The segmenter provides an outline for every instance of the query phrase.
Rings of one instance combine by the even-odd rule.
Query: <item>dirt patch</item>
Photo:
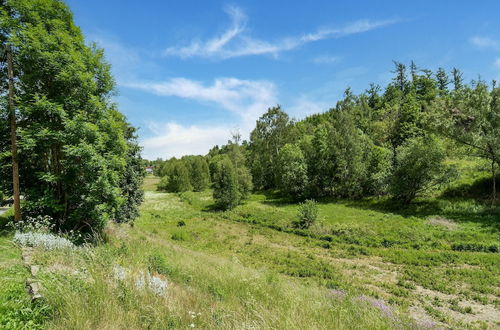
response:
[[[456,295],[447,294],[417,286],[414,292],[424,300],[430,302],[436,299],[441,302],[442,306],[434,306],[434,308],[447,315],[455,321],[468,324],[480,321],[481,322],[485,322],[493,326],[494,325],[500,323],[500,310],[493,305],[489,304],[484,305],[474,301],[464,299]],[[455,310],[457,308],[464,310],[470,308],[471,312],[462,312]],[[452,307],[452,301],[457,301],[456,307]]]

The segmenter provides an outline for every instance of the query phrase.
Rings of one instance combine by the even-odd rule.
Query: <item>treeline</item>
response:
[[[239,203],[252,186],[256,189],[278,189],[284,194],[296,200],[329,196],[347,198],[388,195],[404,203],[409,203],[421,194],[450,180],[457,170],[445,164],[445,158],[457,158],[463,156],[462,152],[488,160],[491,165],[493,200],[496,194],[495,179],[500,159],[500,90],[493,81],[491,85],[481,80],[464,83],[461,72],[455,68],[448,74],[442,67],[435,72],[419,68],[412,62],[408,69],[403,63],[395,63],[395,75],[390,84],[383,89],[373,84],[363,93],[355,96],[349,88],[335,107],[324,113],[313,115],[301,121],[292,120],[279,106],[271,108],[258,120],[249,140],[240,144],[238,137],[223,147],[216,146],[205,156],[196,158],[208,165],[216,201],[220,200],[221,186],[234,186],[243,191],[233,203],[222,203],[223,208],[230,208]],[[157,161],[158,174],[175,182],[176,172],[163,170],[176,163],[189,163],[187,157],[180,160]],[[192,178],[196,169],[190,165],[185,165],[187,176]]]
[[[8,87],[7,68],[4,55],[8,48],[12,52],[14,73],[15,113],[17,124],[17,141],[19,149],[20,178],[23,218],[42,216],[49,216],[52,220],[56,230],[100,233],[107,221],[127,222],[132,220],[138,215],[138,206],[142,199],[141,185],[144,172],[135,130],[118,110],[111,98],[115,91],[115,84],[102,50],[94,44],[87,45],[79,28],[74,24],[72,14],[64,2],[55,0],[0,0],[0,69],[2,76],[0,83],[0,173],[1,190],[8,196],[12,195],[12,177],[7,96]]]

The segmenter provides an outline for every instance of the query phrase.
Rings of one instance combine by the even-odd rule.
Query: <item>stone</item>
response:
[[[37,265],[31,265],[30,270],[32,276],[35,277],[36,277],[40,269],[41,268]]]

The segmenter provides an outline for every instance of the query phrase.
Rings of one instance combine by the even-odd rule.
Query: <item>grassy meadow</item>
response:
[[[256,193],[244,204],[231,211],[214,211],[211,191],[171,194],[156,191],[157,177],[147,177],[145,183],[146,197],[135,225],[110,225],[106,232],[105,242],[96,246],[47,251],[39,248],[34,253],[34,263],[42,265],[38,278],[42,284],[44,298],[32,305],[23,293],[24,281],[28,274],[21,262],[19,249],[10,241],[10,233],[5,232],[1,238],[2,326],[8,328],[25,328],[74,329],[153,329],[176,328],[272,329],[496,328],[500,323],[500,271],[498,208],[488,207],[484,202],[458,197],[423,199],[406,209],[398,209],[387,200],[371,199],[356,201],[320,200],[319,209],[320,221],[307,230],[297,230],[290,225],[296,218],[298,206],[271,192]],[[168,283],[166,293],[159,295],[136,284],[146,271]],[[455,189],[463,189],[461,182]]]

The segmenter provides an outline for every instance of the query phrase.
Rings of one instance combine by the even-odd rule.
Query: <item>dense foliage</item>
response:
[[[93,45],[87,45],[79,28],[74,24],[72,15],[65,3],[57,0],[2,0],[0,10],[0,38],[3,50],[7,44],[12,47],[14,64],[21,188],[24,197],[23,210],[24,215],[48,215],[55,219],[56,230],[77,230],[89,232],[100,232],[107,220],[130,221],[137,215],[137,208],[142,199],[140,187],[142,183],[143,169],[134,129],[126,121],[111,100],[114,90],[114,82],[102,50]],[[10,159],[6,131],[6,82],[3,78],[0,86],[1,124],[0,164],[4,183],[2,190],[10,192]],[[7,68],[2,64],[2,77]]]
[[[220,190],[221,167],[233,172],[232,167],[228,165],[225,156],[229,156],[240,177],[252,177],[253,186],[257,189],[275,189],[294,200],[325,197],[355,198],[388,195],[406,204],[446,183],[454,172],[446,160],[474,156],[490,160],[492,177],[496,177],[499,162],[500,134],[500,89],[494,84],[490,88],[483,80],[464,84],[460,70],[453,69],[450,78],[445,70],[440,67],[435,73],[425,69],[419,70],[412,61],[409,72],[403,63],[395,63],[395,77],[385,89],[373,84],[363,93],[355,95],[349,88],[335,107],[324,113],[310,116],[300,121],[293,121],[279,106],[271,108],[258,119],[249,139],[241,144],[232,142],[220,147],[216,146],[204,157],[209,165],[212,184]],[[162,170],[175,160],[164,162],[157,159],[155,165]],[[235,145],[241,155],[235,158]],[[495,197],[495,186],[493,181],[491,191]],[[223,161],[225,166],[218,166]]]

